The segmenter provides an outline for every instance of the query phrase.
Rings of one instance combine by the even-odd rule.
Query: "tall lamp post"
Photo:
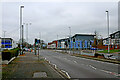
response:
[[[70,34],[70,52],[71,50],[71,27],[69,27],[70,32],[69,36]]]
[[[107,22],[108,32],[108,54],[109,52],[109,47],[110,43],[109,34],[109,13],[110,12],[106,11],[107,18]]]
[[[5,32],[7,31],[4,31],[4,50],[5,48]]]
[[[29,43],[28,38],[28,25],[31,25],[31,23],[24,23],[22,24],[26,25],[26,42]],[[27,46],[28,48],[28,45]]]
[[[22,36],[22,8],[24,8],[24,6],[20,6],[20,49],[22,49],[21,46],[22,45],[23,48],[23,45],[22,44],[24,43],[21,44]],[[23,54],[23,49],[22,52]],[[20,53],[21,55],[21,50]]]

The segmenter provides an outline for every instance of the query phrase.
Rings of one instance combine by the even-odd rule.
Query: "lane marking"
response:
[[[98,68],[93,67],[95,66],[89,65],[90,67],[96,70]]]
[[[113,72],[108,71],[104,70],[100,70],[106,73],[111,74],[115,76],[120,76],[120,74]]]
[[[77,63],[75,60],[74,63]]]

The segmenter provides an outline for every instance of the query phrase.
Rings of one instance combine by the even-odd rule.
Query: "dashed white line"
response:
[[[75,60],[74,63],[77,63]]]
[[[116,76],[120,76],[120,74],[113,72],[108,71],[104,70],[100,70],[106,73],[111,74]]]
[[[90,67],[96,70],[98,68],[93,67],[95,66],[89,65]]]

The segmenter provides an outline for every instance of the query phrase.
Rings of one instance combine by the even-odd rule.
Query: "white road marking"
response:
[[[93,67],[95,66],[89,65],[90,67],[96,70],[98,68]]]
[[[67,74],[69,73],[63,70],[60,70],[66,74],[68,78],[71,78],[69,74]]]
[[[77,63],[75,60],[74,63]]]
[[[57,68],[58,67],[54,64],[53,64],[55,68],[56,70]]]
[[[104,70],[100,70],[106,73],[111,74],[115,76],[120,76],[120,74],[113,72],[108,71]]]

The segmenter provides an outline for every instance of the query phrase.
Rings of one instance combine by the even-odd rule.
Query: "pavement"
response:
[[[109,78],[108,80],[111,78],[115,78],[112,80],[118,80],[118,79],[120,76],[120,74],[118,72],[118,66],[120,65],[116,64],[105,62],[94,60],[83,58],[79,57],[71,56],[67,54],[63,54],[59,52],[57,52],[50,50],[41,50],[40,53],[40,55],[44,57],[45,58],[47,58],[45,59],[51,62],[49,63],[55,64],[59,69],[63,70],[68,73],[68,74],[70,77],[71,78],[94,78],[94,80],[98,80],[95,78]]]
[[[11,62],[11,63],[7,65],[3,65],[2,70],[2,79],[8,79],[12,78],[16,79],[21,78],[61,78],[61,75],[54,70],[44,59],[42,56],[39,56],[39,60],[38,61],[38,56],[34,55],[34,53],[26,52],[25,55],[21,56],[19,56]]]

